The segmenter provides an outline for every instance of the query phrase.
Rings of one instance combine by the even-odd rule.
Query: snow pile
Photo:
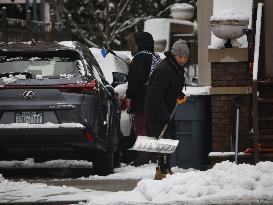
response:
[[[13,202],[48,201],[82,200],[87,199],[89,204],[168,204],[251,204],[255,204],[263,203],[272,204],[273,200],[273,162],[260,162],[255,166],[247,164],[236,165],[227,161],[215,165],[212,169],[205,171],[188,170],[183,173],[177,173],[167,176],[167,178],[160,181],[153,180],[152,178],[155,171],[155,164],[151,164],[138,167],[124,167],[114,170],[117,172],[114,178],[128,176],[135,171],[136,175],[143,176],[147,173],[146,177],[150,179],[143,179],[139,181],[135,189],[131,191],[107,192],[88,190],[82,190],[74,188],[50,186],[43,184],[32,184],[24,182],[14,182],[4,179],[0,175],[0,194],[1,202]],[[110,178],[110,175],[104,178]]]
[[[239,11],[239,12],[235,10],[232,8],[228,9],[226,9],[214,15],[209,19],[212,21],[217,21],[232,20],[245,21],[249,20],[249,16],[244,15],[244,14]]]
[[[125,203],[145,203],[149,202],[154,204],[161,203],[169,204],[176,203],[188,203],[203,204],[214,203],[221,204],[257,201],[266,201],[273,200],[273,178],[272,174],[273,170],[273,162],[261,162],[255,166],[246,164],[236,165],[230,162],[223,162],[218,164],[208,171],[191,171],[184,173],[180,173],[172,175],[161,181],[146,179],[141,180],[133,191],[129,192],[119,192],[106,195],[103,198],[97,197],[91,200],[90,204],[118,204],[122,202]]]

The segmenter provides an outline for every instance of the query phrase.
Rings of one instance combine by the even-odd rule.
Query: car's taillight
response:
[[[120,109],[122,110],[126,110],[127,108],[126,102],[126,98],[120,98]]]
[[[59,90],[62,92],[74,93],[91,94],[96,94],[98,93],[97,86],[97,81],[95,80],[93,80],[85,84],[75,84],[61,85],[59,86]]]
[[[94,136],[89,133],[86,131],[84,131],[84,135],[86,139],[90,142],[94,141]]]

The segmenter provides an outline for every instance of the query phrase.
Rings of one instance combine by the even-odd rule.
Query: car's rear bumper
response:
[[[50,123],[42,124],[31,124],[14,123],[10,124],[0,124],[0,148],[11,147],[15,148],[16,147],[28,147],[37,146],[41,147],[58,146],[66,146],[70,145],[79,146],[93,146],[94,142],[89,140],[85,137],[84,133],[87,129],[82,124],[76,123],[72,123],[54,124]]]
[[[89,154],[93,149],[94,153],[99,149],[102,150],[106,149],[100,144],[95,140],[97,139],[92,140],[88,139],[84,134],[87,130],[82,124],[69,123],[63,124],[52,124],[44,125],[40,124],[36,125],[28,125],[24,126],[23,124],[18,125],[14,124],[0,124],[0,158],[4,160],[7,159],[23,159],[31,157],[35,159],[42,159],[46,160],[57,159],[90,159],[91,156],[87,156],[87,152]]]

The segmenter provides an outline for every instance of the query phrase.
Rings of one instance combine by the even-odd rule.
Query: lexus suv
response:
[[[120,133],[120,110],[117,96],[113,88],[106,80],[97,62],[89,49],[79,42],[33,42],[28,42],[0,44],[0,158],[6,160],[32,158],[36,161],[56,159],[86,159],[93,162],[93,168],[101,175],[112,173],[114,166],[120,165],[120,151],[119,147]]]

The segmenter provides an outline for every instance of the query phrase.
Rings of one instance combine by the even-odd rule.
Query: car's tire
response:
[[[98,157],[93,160],[93,168],[94,170],[98,175],[105,176],[113,173],[114,169],[114,155],[112,150],[109,150],[105,152],[102,151],[98,153]]]
[[[120,142],[117,146],[117,148],[114,154],[114,168],[117,168],[121,166],[121,164],[122,152]]]
[[[114,172],[114,150],[113,139],[112,137],[114,129],[113,128],[113,109],[110,102],[108,102],[107,105],[107,133],[106,133],[108,141],[107,146],[107,151],[102,152],[104,151],[99,152],[97,156],[93,161],[93,168],[95,172],[99,175],[105,176]]]

